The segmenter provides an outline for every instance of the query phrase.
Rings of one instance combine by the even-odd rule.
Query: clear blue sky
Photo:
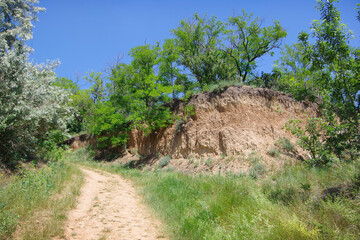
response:
[[[285,43],[290,44],[295,42],[300,31],[304,30],[309,31],[312,20],[319,19],[319,13],[315,8],[316,0],[223,0],[219,1],[209,0],[184,0],[180,1],[162,0],[136,0],[132,1],[118,0],[40,0],[40,6],[45,7],[46,11],[38,15],[39,21],[35,23],[34,38],[28,44],[36,50],[31,57],[37,63],[41,63],[47,60],[60,60],[61,64],[56,70],[57,76],[70,78],[74,80],[79,79],[90,71],[104,71],[114,60],[118,55],[123,55],[123,61],[127,63],[131,60],[127,55],[131,48],[146,43],[153,43],[160,42],[172,36],[170,30],[176,28],[179,24],[180,20],[192,17],[193,13],[213,15],[224,21],[230,16],[241,14],[242,9],[264,19],[264,25],[271,24],[273,20],[278,20],[288,33]],[[358,46],[360,42],[360,23],[356,21],[356,14],[354,9],[359,0],[341,0],[337,5],[341,12],[342,20],[348,27],[354,31],[356,38],[352,43]],[[259,71],[271,71],[274,58],[268,57],[259,62]],[[81,80],[80,83],[84,86],[85,82]]]

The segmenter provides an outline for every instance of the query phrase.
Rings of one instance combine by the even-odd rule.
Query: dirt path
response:
[[[166,239],[159,221],[152,216],[151,211],[142,203],[141,198],[137,195],[135,190],[130,181],[124,179],[117,175],[107,173],[95,170],[82,169],[85,175],[85,182],[81,190],[81,194],[79,197],[77,207],[69,213],[68,220],[65,231],[66,239],[97,240],[101,239],[134,240]]]

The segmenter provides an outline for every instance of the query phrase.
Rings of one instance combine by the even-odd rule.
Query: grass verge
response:
[[[76,167],[62,161],[58,161],[48,164],[38,169],[33,167],[20,168],[17,174],[12,176],[2,180],[3,184],[0,189],[0,239],[35,239],[39,240],[44,239],[50,239],[56,236],[63,237],[64,231],[64,226],[67,211],[74,206],[82,181],[82,174]]]
[[[118,164],[100,163],[90,160],[85,150],[80,150],[74,153],[73,162],[119,174],[131,179],[142,187],[143,194],[146,201],[160,216],[167,225],[169,236],[173,239],[293,239],[359,239],[360,233],[360,166],[359,161],[343,164],[329,168],[310,168],[300,165],[288,167],[272,175],[261,178],[254,178],[250,176],[214,176],[200,175],[190,176],[178,173],[162,171],[151,172],[127,169]]]

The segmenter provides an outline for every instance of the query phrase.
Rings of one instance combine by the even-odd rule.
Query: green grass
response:
[[[272,175],[267,175],[257,179],[244,174],[239,175],[217,176],[199,175],[191,176],[173,172],[158,171],[152,172],[127,169],[118,164],[105,164],[87,160],[83,159],[76,159],[78,163],[116,173],[131,179],[142,188],[142,192],[147,203],[155,210],[166,225],[171,239],[294,239],[359,239],[360,233],[360,202],[359,198],[360,178],[360,166],[359,161],[344,164],[330,168],[310,168],[300,165],[290,166]],[[338,196],[327,198],[323,196],[324,190],[333,187],[342,185],[346,191]],[[81,149],[77,156],[85,155]]]
[[[75,204],[76,196],[78,195],[82,179],[80,171],[72,165],[66,164],[62,161],[54,162],[37,169],[33,167],[20,168],[17,174],[7,178],[6,184],[3,184],[0,190],[0,239],[50,239],[55,236],[63,236],[64,231],[63,226],[66,219],[66,212]]]

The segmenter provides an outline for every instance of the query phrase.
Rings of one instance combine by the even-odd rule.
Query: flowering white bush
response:
[[[36,13],[44,9],[36,6],[38,0],[1,0],[0,3],[0,164],[8,166],[13,166],[20,160],[28,160],[36,156],[36,152],[40,141],[45,137],[47,132],[56,129],[64,129],[66,120],[72,110],[67,107],[68,92],[53,84],[56,76],[53,70],[59,64],[56,62],[48,63],[44,65],[36,65],[29,61],[28,57],[32,50],[30,47],[26,46],[25,41],[32,39],[32,22],[36,20]]]

